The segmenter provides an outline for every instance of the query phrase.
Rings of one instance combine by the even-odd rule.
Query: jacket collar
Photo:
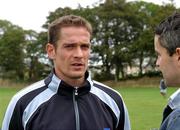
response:
[[[175,109],[180,108],[180,89],[177,90],[177,91],[170,96],[168,105],[172,108],[170,109]]]
[[[56,76],[55,71],[54,73],[54,68],[49,75],[45,80],[45,83],[48,87],[50,89],[54,92],[61,95],[61,94],[64,95],[72,95],[73,91],[74,93],[75,87],[76,86],[72,86],[67,83]],[[90,75],[88,71],[86,71],[85,74],[85,84],[77,89],[78,95],[80,95],[78,96],[83,95],[89,92],[93,83],[91,79]]]

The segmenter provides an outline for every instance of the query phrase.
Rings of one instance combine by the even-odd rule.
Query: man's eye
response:
[[[82,45],[81,48],[88,49],[91,47],[88,45]]]

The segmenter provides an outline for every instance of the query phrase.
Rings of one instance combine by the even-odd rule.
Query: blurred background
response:
[[[89,65],[89,69],[94,79],[102,82],[118,90],[123,96],[128,108],[132,122],[132,130],[148,130],[158,128],[160,124],[163,108],[167,101],[167,98],[162,98],[159,92],[159,83],[161,78],[161,74],[155,67],[156,56],[154,50],[154,29],[156,25],[166,17],[176,11],[180,11],[180,5],[178,0],[151,1],[117,0],[91,0],[93,1],[85,0],[82,1],[78,0],[60,0],[56,1],[50,0],[27,1],[17,0],[12,1],[8,0],[4,1],[1,1],[0,10],[0,124],[9,101],[13,94],[29,84],[44,78],[48,75],[52,68],[52,64],[49,60],[45,51],[45,46],[47,42],[47,29],[49,24],[58,17],[69,14],[81,15],[91,22],[93,29],[93,36],[91,40],[92,46],[91,55]],[[170,88],[168,91],[167,97],[173,92],[176,88]]]

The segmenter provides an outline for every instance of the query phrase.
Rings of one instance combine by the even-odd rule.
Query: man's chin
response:
[[[72,74],[71,77],[73,79],[80,79],[84,77],[84,74],[80,73],[79,74],[75,73],[77,74]]]
[[[179,85],[180,83],[179,83],[174,80],[173,81],[171,80],[165,80],[165,84],[168,88],[168,86],[173,87],[179,87]]]

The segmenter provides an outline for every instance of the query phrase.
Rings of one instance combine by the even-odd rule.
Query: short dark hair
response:
[[[79,16],[73,15],[65,15],[67,16],[63,16],[55,20],[49,25],[48,32],[48,41],[49,43],[55,45],[56,47],[56,43],[60,38],[60,36],[61,28],[66,27],[76,26],[77,27],[83,27],[87,29],[87,30],[90,34],[91,36],[92,32],[92,27],[90,23],[85,19]]]
[[[180,47],[180,13],[175,12],[174,14],[173,12],[173,14],[169,16],[158,25],[155,29],[155,35],[159,35],[159,41],[161,45],[162,46],[167,49],[168,52],[171,57],[174,54],[177,47]]]

